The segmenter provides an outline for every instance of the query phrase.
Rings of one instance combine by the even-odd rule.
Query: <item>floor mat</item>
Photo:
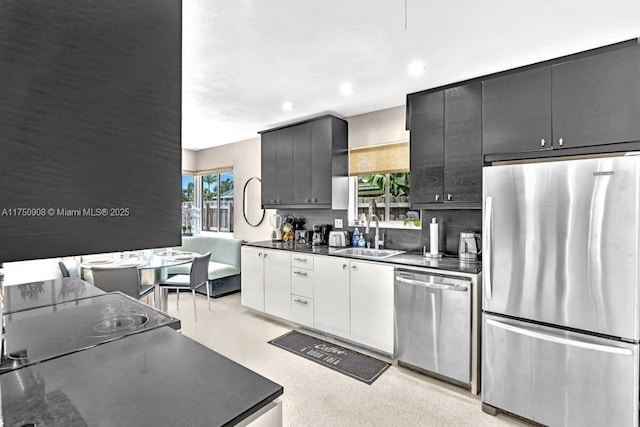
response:
[[[290,332],[268,342],[276,346],[335,370],[343,374],[371,385],[390,365],[390,364],[374,358],[320,339],[294,331]]]

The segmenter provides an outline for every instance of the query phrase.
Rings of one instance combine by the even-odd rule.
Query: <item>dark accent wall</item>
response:
[[[181,0],[3,0],[0,5],[0,136],[0,261],[9,261],[176,245],[180,245],[181,102]]]
[[[385,235],[385,247],[410,251],[421,251],[424,245],[429,251],[430,245],[430,237],[428,224],[432,218],[436,218],[440,229],[440,239],[439,248],[444,248],[445,254],[457,255],[460,231],[472,231],[482,233],[482,210],[422,210],[423,225],[422,230],[399,229],[380,229]],[[343,224],[347,225],[347,211],[339,210],[278,210],[279,214],[287,214],[306,218],[305,229],[311,229],[316,224],[334,224],[334,219],[343,219]],[[353,232],[355,227],[342,228]],[[369,236],[372,240],[374,232],[370,230]],[[365,227],[358,227],[359,231],[363,232]]]

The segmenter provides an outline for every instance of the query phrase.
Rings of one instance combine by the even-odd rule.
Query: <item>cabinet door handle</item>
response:
[[[257,255],[259,256],[257,257],[261,257],[263,254],[259,252]]]
[[[294,274],[301,276],[305,276],[305,277],[309,275],[306,272],[294,271]]]
[[[437,193],[435,196],[435,200],[438,201],[439,201],[440,197]]]
[[[294,258],[295,261],[306,262],[307,262],[307,259],[301,258]]]
[[[355,265],[354,264],[351,268],[354,270],[357,270],[357,266]]]
[[[317,198],[313,198],[313,202],[316,203],[317,203]]]
[[[450,201],[451,201],[453,197],[452,198],[452,194],[447,194],[447,200]]]
[[[264,252],[263,257],[266,258],[268,254],[266,252],[265,254]]]
[[[300,303],[306,305],[308,305],[308,301],[303,300],[299,299],[294,299],[294,302]]]
[[[270,202],[273,204],[276,202],[275,199],[271,199]]]
[[[542,147],[544,147],[546,142],[545,139],[541,139],[540,142]]]
[[[347,264],[343,264],[342,268],[343,266],[343,270],[347,268]]]
[[[561,146],[563,145],[563,138],[559,138],[558,142],[560,147]]]
[[[306,200],[305,198],[305,202],[310,203],[311,202],[311,198],[307,198]]]

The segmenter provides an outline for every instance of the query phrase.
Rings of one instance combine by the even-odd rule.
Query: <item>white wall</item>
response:
[[[236,207],[234,215],[234,237],[250,241],[268,240],[271,235],[271,228],[269,224],[269,216],[273,214],[275,210],[267,210],[262,224],[256,228],[250,226],[245,222],[242,212],[242,191],[245,183],[252,176],[261,177],[261,145],[259,137],[230,144],[215,147],[195,152],[197,170],[204,170],[222,167],[233,167],[235,182],[234,203]],[[409,132],[405,130],[405,105],[346,118],[349,124],[349,148],[382,144],[409,140]],[[251,194],[252,199],[247,202],[253,213],[259,211],[260,201],[260,194]]]
[[[273,214],[273,210],[266,210],[264,221],[257,227],[250,227],[244,219],[242,211],[243,195],[243,188],[249,177],[261,177],[261,142],[259,137],[230,144],[214,147],[196,152],[196,158],[197,170],[204,170],[222,167],[232,167],[234,174],[234,203],[235,207],[234,216],[234,237],[250,241],[268,240],[271,235],[271,228],[269,224],[269,216]],[[252,194],[248,204],[250,211],[250,217],[255,217],[260,210],[260,194]]]
[[[182,170],[191,171],[195,171],[197,167],[197,152],[192,150],[182,149]]]
[[[405,104],[397,107],[376,111],[347,118],[349,125],[349,148],[354,148],[396,142],[402,142],[409,141],[409,133],[405,128],[406,117],[405,110]]]

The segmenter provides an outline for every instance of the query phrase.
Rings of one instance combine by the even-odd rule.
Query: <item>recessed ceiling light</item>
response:
[[[353,88],[351,84],[347,82],[344,82],[340,87],[340,93],[344,96],[348,96],[352,94],[353,92]]]
[[[408,67],[408,71],[409,75],[416,77],[424,73],[425,69],[425,65],[423,62],[419,61],[415,61],[411,63],[410,63]]]
[[[294,108],[295,107],[293,103],[291,102],[284,102],[282,105],[282,110],[287,111],[292,111]]]

